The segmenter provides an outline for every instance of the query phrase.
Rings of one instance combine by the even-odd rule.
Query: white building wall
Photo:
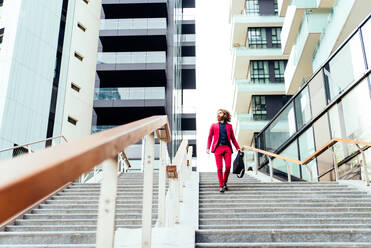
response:
[[[82,0],[75,0],[72,30],[72,37],[70,47],[64,47],[64,49],[69,49],[69,59],[67,77],[65,94],[62,125],[62,134],[70,141],[77,138],[91,134],[92,115],[95,77],[96,61],[98,44],[100,17],[101,1],[91,1],[87,4]],[[82,62],[74,56],[74,52],[78,52],[83,58]],[[71,88],[71,82],[80,88],[79,92]],[[68,121],[68,117],[71,117],[78,122],[74,125]],[[78,27],[78,22],[87,28],[85,32]]]
[[[23,144],[32,141],[44,139],[46,136],[49,113],[51,90],[54,73],[58,35],[61,10],[62,1],[26,0],[12,0],[10,1],[4,1],[1,22],[5,29],[2,47],[0,54],[0,149],[19,144]]]

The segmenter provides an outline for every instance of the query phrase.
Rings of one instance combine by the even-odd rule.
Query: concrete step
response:
[[[96,209],[98,208],[98,204],[56,204],[50,203],[48,204],[41,204],[39,207],[39,209],[85,209],[83,208],[92,209]],[[127,210],[134,209],[142,209],[142,204],[116,204],[116,208],[119,209],[129,209]],[[157,204],[153,204],[153,206],[157,208]]]
[[[99,197],[100,193],[99,191],[78,191],[76,192],[61,192],[56,195],[57,196],[81,196],[85,197],[90,196],[95,197]],[[118,197],[124,196],[125,197],[142,197],[142,191],[118,191],[117,194]],[[158,196],[158,191],[154,189],[153,194],[154,195]]]
[[[66,214],[64,215],[73,214],[97,214],[98,210],[98,208],[93,209],[85,208],[78,208],[74,209],[35,209],[30,212],[33,214]],[[116,214],[126,215],[129,214],[142,214],[142,208],[132,209],[120,208],[116,208]],[[158,209],[156,208],[152,208],[152,213],[157,213]]]
[[[239,230],[200,230],[196,231],[196,243],[205,242],[221,243],[242,242],[314,242],[370,242],[371,238],[371,229],[358,229],[354,230],[334,229],[307,229],[303,230],[297,229],[282,229],[278,230],[264,229],[247,230],[241,229]]]
[[[45,203],[48,204],[85,204],[83,203],[90,204],[98,204],[98,198],[97,198],[93,200],[88,200],[84,199],[80,200],[76,199],[72,200],[73,199],[54,199],[46,200]],[[117,199],[116,204],[142,204],[142,198],[140,197],[139,199],[135,200],[130,199],[126,200]],[[154,197],[153,200],[154,205],[157,204],[158,199],[156,198],[158,197]]]
[[[98,195],[94,196],[95,195],[90,196],[84,195],[86,196],[70,195],[72,196],[60,195],[55,195],[50,198],[50,199],[61,200],[79,200],[81,201],[88,200],[86,201],[91,200],[98,199]],[[138,199],[138,196],[141,200],[142,196],[140,195],[120,195],[118,198],[121,200],[129,200]],[[157,198],[157,194],[153,194],[153,196]]]
[[[43,244],[33,244],[29,245],[25,244],[17,245],[14,244],[9,247],[9,245],[1,245],[0,243],[0,248],[95,248],[96,247],[95,244],[55,244],[48,244],[47,246]]]
[[[321,193],[308,191],[310,192],[259,192],[249,191],[245,192],[231,191],[227,191],[222,194],[217,190],[211,192],[200,192],[199,194],[200,198],[223,197],[233,197],[233,198],[237,197],[241,198],[248,197],[254,197],[258,196],[265,197],[292,197],[304,197],[302,198],[319,197],[323,198],[330,197],[341,197],[358,198],[362,197],[371,199],[371,196],[364,192],[327,192]]]
[[[6,231],[27,232],[36,232],[61,231],[96,231],[96,225],[42,225],[38,226],[34,225],[10,225],[5,228]],[[141,225],[116,225],[116,228],[141,228]]]
[[[204,207],[199,209],[199,213],[231,213],[229,214],[238,213],[247,213],[270,212],[278,212],[283,213],[290,212],[288,213],[297,212],[301,212],[305,213],[318,212],[324,213],[327,212],[331,212],[354,213],[352,212],[361,213],[371,213],[371,207],[254,207],[256,208],[249,207],[233,208],[229,206],[228,208],[206,208]]]
[[[283,187],[281,186],[290,187],[295,187],[299,186],[304,187],[302,186],[311,187],[325,187],[334,186],[332,187],[340,186],[344,187],[344,185],[339,185],[339,183],[337,182],[312,182],[314,183],[308,182],[290,182],[292,183],[284,182],[255,182],[251,183],[247,182],[232,181],[228,181],[228,185],[232,185],[239,186],[237,185],[257,186],[272,186]],[[214,180],[207,181],[203,180],[200,180],[200,186],[208,186],[215,185],[215,183],[218,183],[218,179]]]
[[[46,214],[25,214],[24,217],[26,219],[60,219],[58,220],[65,219],[95,219],[97,218],[97,214],[67,214],[69,215],[61,214],[52,214],[54,215]],[[116,214],[116,219],[124,219],[122,220],[129,219],[141,219],[141,214],[132,214],[126,213],[128,214]],[[157,218],[157,214],[153,214],[153,218]]]
[[[303,198],[299,197],[293,198],[292,197],[288,198],[252,198],[238,199],[231,197],[233,198],[225,198],[222,197],[218,198],[200,198],[199,202],[202,203],[215,203],[219,204],[222,203],[226,204],[233,203],[285,203],[289,204],[294,203],[321,203],[325,201],[325,202],[330,203],[359,202],[363,202],[367,204],[371,203],[371,199],[367,198],[366,199],[362,198],[352,198],[354,199],[346,198],[330,198],[332,199],[326,198]]]
[[[4,244],[8,245],[15,244],[66,244],[95,244],[95,232],[83,231],[65,231],[63,232],[44,232],[41,234],[38,232],[0,232],[0,244]]]
[[[238,243],[196,243],[196,248],[250,248],[248,247],[261,248],[275,247],[284,248],[291,248],[295,247],[296,248],[300,247],[321,248],[323,247],[328,248],[338,248],[365,247],[371,247],[371,242],[366,242],[362,243],[358,242],[305,242],[274,242],[244,243],[240,242]]]
[[[350,218],[344,217],[324,217],[326,218],[318,217],[307,218],[299,217],[295,218],[293,217],[281,218],[281,216],[275,216],[277,217],[267,218],[233,218],[229,217],[225,218],[199,218],[199,225],[237,225],[254,224],[258,225],[265,224],[371,224],[371,217],[348,217]]]
[[[338,202],[309,202],[305,202],[293,203],[285,203],[287,202],[279,203],[269,203],[271,202],[263,203],[229,203],[228,205],[229,209],[236,208],[273,208],[282,207],[286,208],[292,207],[301,208],[301,207],[305,208],[328,207],[366,207],[371,208],[371,203],[366,204],[362,201],[342,202],[344,203]],[[199,203],[200,210],[204,208],[225,208],[227,204],[223,203]]]
[[[97,220],[96,218],[94,219],[18,219],[15,221],[15,225],[30,225],[34,226],[47,225],[53,225],[57,226],[70,225],[75,225],[79,226],[88,225],[96,225]],[[141,225],[142,220],[140,219],[121,219],[116,217],[115,221],[116,225]],[[155,224],[157,218],[153,218],[152,223]]]
[[[200,213],[199,218],[201,219],[205,219],[228,218],[232,221],[236,219],[245,218],[274,218],[278,216],[281,218],[337,218],[335,217],[342,218],[364,218],[371,217],[370,213],[366,212],[367,213],[349,212],[338,212],[334,213],[324,212],[318,212],[318,211],[314,213],[310,212],[261,212],[255,213],[251,212],[240,213],[233,215],[230,213]]]
[[[283,191],[304,192],[314,191],[323,192],[329,192],[327,191],[333,192],[333,191],[337,192],[337,191],[341,192],[345,191],[346,192],[360,192],[355,189],[350,188],[346,187],[326,187],[328,188],[322,187],[270,187],[249,187],[231,186],[227,185],[230,191],[234,191],[241,192],[239,191],[266,192],[276,192]],[[212,186],[208,187],[200,187],[199,191],[202,192],[208,192],[213,191],[219,189],[219,186]]]
[[[340,229],[371,229],[371,223],[367,224],[341,224],[343,223],[333,224],[273,224],[275,223],[269,224],[258,224],[260,225],[252,224],[247,224],[249,223],[242,225],[227,225],[229,226],[216,224],[214,225],[201,225],[200,224],[199,229],[226,229],[228,228],[229,230],[234,229],[270,229],[274,230],[281,229],[312,229],[316,228],[329,229],[333,228]]]

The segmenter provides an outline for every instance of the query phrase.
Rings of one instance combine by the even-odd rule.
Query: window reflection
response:
[[[357,32],[339,52],[324,66],[324,75],[329,91],[328,100],[332,100],[342,92],[349,84],[362,75],[365,70],[365,68],[360,40],[359,32]]]
[[[296,98],[295,101],[295,107],[296,121],[298,130],[304,125],[311,119],[311,111],[309,97],[309,91],[307,86]]]

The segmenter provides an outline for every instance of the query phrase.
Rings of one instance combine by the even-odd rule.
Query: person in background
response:
[[[224,109],[219,109],[217,113],[217,118],[218,122],[211,125],[208,138],[207,147],[207,153],[210,154],[210,146],[211,148],[211,152],[214,153],[216,162],[218,179],[219,179],[220,192],[222,193],[226,190],[228,190],[227,184],[231,166],[231,162],[232,148],[231,141],[237,150],[241,150],[235,138],[232,126],[229,122],[231,121],[231,116],[230,112]],[[223,157],[225,164],[225,171],[223,177]]]

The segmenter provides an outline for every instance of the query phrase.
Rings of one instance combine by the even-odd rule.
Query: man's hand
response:
[[[210,149],[206,149],[206,153],[209,154],[210,154]]]

